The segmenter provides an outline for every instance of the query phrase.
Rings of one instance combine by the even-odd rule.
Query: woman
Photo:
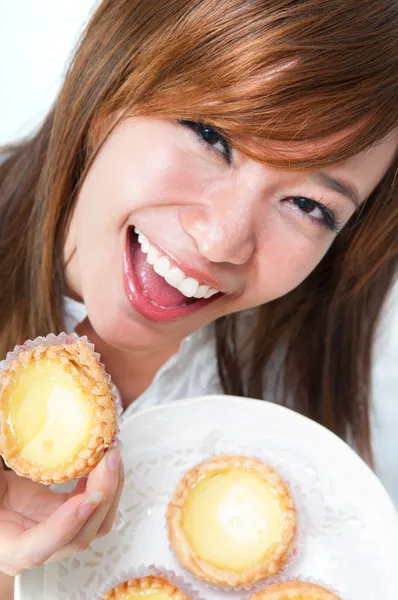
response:
[[[87,28],[53,110],[33,139],[8,150],[0,171],[0,356],[16,344],[41,334],[75,329],[93,341],[121,394],[126,412],[199,393],[218,391],[280,401],[318,421],[354,445],[366,460],[372,461],[369,387],[372,342],[381,308],[396,274],[398,222],[397,146],[398,142],[398,4],[385,0],[347,4],[334,0],[251,0],[179,0],[145,2],[120,0],[102,2]],[[116,450],[109,464],[101,464],[71,497],[57,496],[8,472],[1,475],[0,569],[9,576],[83,549],[112,526],[123,481]]]

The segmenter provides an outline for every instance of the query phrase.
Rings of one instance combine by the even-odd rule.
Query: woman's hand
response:
[[[120,460],[120,450],[113,448],[105,454],[103,459],[91,473],[87,479],[80,479],[74,491],[68,494],[58,494],[52,491],[46,486],[18,476],[12,471],[5,471],[0,459],[0,571],[12,576],[19,574],[26,569],[35,568],[47,562],[54,561],[84,550],[97,538],[106,535],[111,529],[115,519],[124,481],[123,467]]]

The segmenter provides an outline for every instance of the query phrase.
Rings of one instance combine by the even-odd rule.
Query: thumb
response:
[[[2,535],[9,534],[11,530],[15,535],[16,535],[37,524],[38,522],[17,512],[10,510],[0,509],[0,531]]]

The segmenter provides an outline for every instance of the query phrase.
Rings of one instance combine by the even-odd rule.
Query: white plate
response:
[[[398,596],[397,572],[398,518],[394,506],[378,479],[360,458],[343,442],[324,428],[294,412],[271,403],[224,396],[208,396],[148,410],[128,418],[122,426],[123,457],[126,470],[126,482],[116,526],[108,536],[93,543],[90,549],[72,558],[23,574],[17,581],[16,600],[86,600],[98,597],[98,591],[115,577],[125,577],[126,572],[134,573],[141,565],[157,565],[184,577],[206,600],[229,598],[249,599],[250,591],[227,592],[210,587],[196,580],[180,567],[169,547],[165,527],[165,509],[176,484],[186,470],[214,454],[223,453],[254,455],[261,457],[277,468],[289,483],[298,509],[300,529],[300,551],[283,575],[289,577],[302,577],[322,582],[339,592],[343,600],[396,600]]]

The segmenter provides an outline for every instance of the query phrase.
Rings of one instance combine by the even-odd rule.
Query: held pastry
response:
[[[342,599],[333,593],[318,585],[304,582],[294,581],[290,582],[278,583],[270,586],[264,590],[253,595],[249,600],[340,600]]]
[[[149,600],[191,600],[184,593],[171,583],[162,577],[154,576],[148,576],[137,579],[132,579],[120,584],[106,593],[101,600],[138,600],[142,598]]]
[[[64,343],[58,343],[59,337],[51,336],[55,343],[40,343],[31,347],[22,346],[8,356],[0,373],[0,453],[8,466],[20,475],[45,484],[59,483],[84,476],[95,467],[113,441],[116,433],[116,398],[113,393],[109,378],[89,344],[76,336],[63,335]]]
[[[286,565],[293,549],[297,527],[296,512],[293,500],[286,484],[275,470],[260,460],[255,458],[222,456],[210,459],[186,473],[178,485],[167,511],[168,531],[171,545],[183,567],[189,570],[197,577],[211,584],[226,587],[237,587],[246,586],[276,574]]]

